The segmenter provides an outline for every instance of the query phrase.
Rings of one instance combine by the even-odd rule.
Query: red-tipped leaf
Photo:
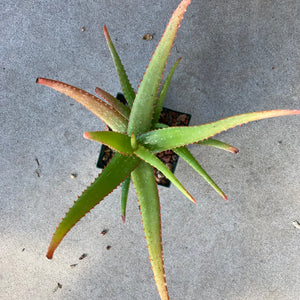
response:
[[[249,122],[270,118],[282,116],[295,115],[300,114],[300,110],[273,110],[269,111],[265,111],[249,113],[234,116],[221,120],[203,125],[184,127],[171,127],[147,132],[139,137],[138,138],[138,142],[143,144],[148,149],[154,153],[156,153],[194,143],[198,142],[211,137],[221,132]]]
[[[89,93],[82,90],[78,88],[59,81],[54,80],[45,78],[38,78],[36,82],[43,85],[47,86],[64,94],[72,98],[83,105],[98,117],[110,127],[115,131],[126,132],[128,120],[110,106],[100,99]]]

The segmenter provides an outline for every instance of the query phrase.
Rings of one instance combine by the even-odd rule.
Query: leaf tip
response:
[[[50,81],[45,78],[39,77],[36,79],[36,83],[39,84],[46,85],[47,81]]]
[[[53,257],[54,250],[49,248],[46,255],[47,259],[51,260]]]
[[[109,37],[108,31],[106,25],[104,25],[103,28],[104,34],[106,39],[107,39],[108,41]]]
[[[90,138],[89,132],[84,132],[83,137],[87,139],[91,139]]]
[[[51,84],[52,80],[45,78],[39,77],[36,79],[36,83],[39,84],[51,87],[53,87],[49,84]]]

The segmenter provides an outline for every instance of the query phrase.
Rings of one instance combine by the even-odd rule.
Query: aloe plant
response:
[[[94,96],[76,87],[54,80],[43,78],[38,78],[37,83],[47,86],[67,95],[84,105],[110,127],[112,131],[85,132],[84,137],[104,144],[114,149],[116,153],[110,162],[96,179],[82,194],[66,214],[54,233],[47,252],[47,258],[51,259],[54,252],[64,237],[75,224],[88,212],[117,187],[122,183],[121,208],[121,214],[124,221],[129,184],[133,182],[139,202],[149,256],[159,294],[162,300],[169,299],[164,268],[164,260],[161,235],[160,203],[153,171],[154,167],[161,171],[190,201],[195,202],[194,198],[183,186],[175,176],[154,154],[168,149],[172,149],[203,177],[223,198],[227,199],[224,193],[211,178],[192,155],[186,146],[195,143],[220,148],[237,154],[239,149],[212,138],[218,133],[252,121],[281,116],[300,114],[300,110],[274,110],[248,113],[234,116],[210,123],[196,126],[184,127],[169,127],[158,122],[167,90],[174,72],[180,60],[175,63],[161,88],[160,87],[166,63],[178,29],[185,12],[191,0],[182,0],[172,16],[145,72],[137,92],[132,88],[120,59],[110,37],[106,26],[104,26],[104,33],[115,64],[124,95],[127,101],[127,105],[122,104],[114,97],[100,88],[95,89],[100,98]]]

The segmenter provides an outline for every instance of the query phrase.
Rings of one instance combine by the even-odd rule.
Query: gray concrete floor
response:
[[[114,94],[121,90],[102,30],[105,23],[127,69],[133,86],[137,86],[151,55],[178,0],[152,1],[26,1],[0,1],[0,40],[1,169],[0,176],[0,299],[159,299],[152,275],[135,194],[131,187],[126,224],[122,225],[119,208],[120,189],[114,192],[71,230],[58,249],[52,261],[46,259],[45,254],[53,232],[61,218],[84,188],[92,181],[99,171],[95,166],[100,145],[82,138],[83,131],[99,130],[104,127],[96,117],[67,97],[35,83],[38,76],[60,80],[92,92],[98,86]],[[181,160],[175,173],[199,202],[193,206],[173,185],[170,189],[160,188],[164,249],[167,280],[171,299],[248,299],[300,299],[300,229],[294,228],[293,221],[300,220],[299,181],[300,157],[300,117],[292,116],[252,123],[219,135],[220,140],[233,144],[241,150],[237,155],[193,145],[189,148],[229,197],[226,203],[198,176]],[[166,101],[166,106],[192,114],[192,124],[200,124],[244,112],[284,108],[299,109],[299,1],[194,0],[188,9],[179,32],[167,69],[182,55],[182,60],[175,74]],[[145,42],[142,38],[145,33],[155,34],[153,40]],[[84,260],[78,260],[83,253],[89,254]],[[105,237],[100,234],[103,229],[109,229]],[[70,173],[78,173],[77,178],[71,178]]]

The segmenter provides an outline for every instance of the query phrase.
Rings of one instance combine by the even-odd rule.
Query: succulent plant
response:
[[[169,127],[158,122],[165,98],[171,79],[180,59],[175,63],[162,86],[161,82],[168,57],[183,16],[191,0],[182,0],[172,16],[145,72],[142,80],[136,92],[132,88],[120,59],[113,44],[105,25],[104,34],[115,64],[124,95],[127,101],[127,105],[122,104],[114,97],[100,88],[95,89],[100,98],[94,96],[76,87],[54,80],[43,78],[38,78],[37,83],[50,87],[78,101],[97,116],[113,130],[111,131],[85,132],[84,137],[107,145],[116,151],[113,158],[91,185],[86,189],[66,214],[54,233],[47,252],[47,258],[51,259],[55,250],[68,232],[81,218],[106,197],[110,193],[121,184],[122,188],[121,201],[121,214],[124,222],[129,184],[132,180],[138,198],[149,256],[159,294],[162,300],[169,299],[164,268],[164,261],[161,234],[160,201],[153,171],[154,167],[161,171],[190,201],[195,202],[195,200],[174,175],[154,154],[165,150],[171,149],[195,169],[223,198],[228,199],[223,192],[210,177],[191,154],[186,145],[195,143],[219,148],[236,153],[239,149],[212,138],[218,133],[252,121],[280,116],[300,114],[300,110],[275,110],[255,112],[238,115],[203,125],[183,127]]]

